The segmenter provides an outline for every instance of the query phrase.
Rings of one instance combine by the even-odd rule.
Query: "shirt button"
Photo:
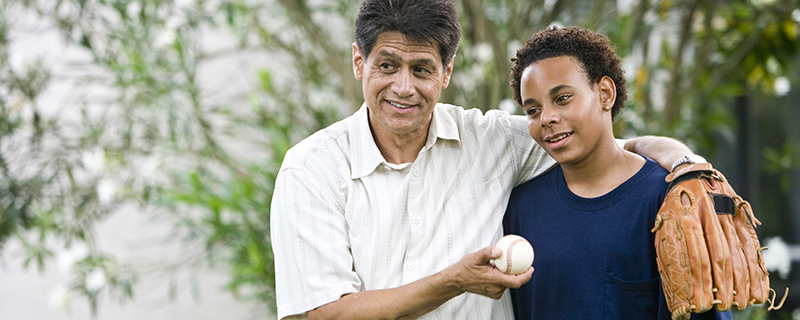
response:
[[[412,221],[412,223],[416,225],[420,224],[421,220],[418,218],[413,218]]]
[[[418,172],[417,171],[413,171],[412,173],[414,177],[418,177]]]
[[[413,271],[415,270],[415,266],[410,264],[408,266],[407,264],[407,268],[409,271]]]

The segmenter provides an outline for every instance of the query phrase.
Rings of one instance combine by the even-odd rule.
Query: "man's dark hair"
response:
[[[428,43],[437,45],[443,63],[445,67],[454,56],[459,44],[461,33],[457,10],[451,0],[364,0],[355,22],[355,41],[365,60],[373,48],[379,35],[385,32],[398,31],[411,41],[422,44]]]
[[[580,64],[590,83],[593,87],[603,76],[607,76],[614,81],[616,88],[616,101],[611,111],[613,120],[619,112],[624,107],[624,103],[627,98],[626,81],[621,65],[621,60],[615,53],[616,48],[605,35],[589,30],[573,27],[559,28],[555,26],[538,32],[530,39],[526,43],[516,54],[511,71],[511,84],[513,91],[513,98],[518,104],[522,105],[520,89],[522,72],[529,66],[543,59],[565,56],[574,57]]]

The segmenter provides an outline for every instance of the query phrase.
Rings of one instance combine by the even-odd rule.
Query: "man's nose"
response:
[[[414,81],[413,74],[408,70],[404,70],[397,73],[393,83],[392,89],[397,96],[406,97],[412,95],[414,92]]]

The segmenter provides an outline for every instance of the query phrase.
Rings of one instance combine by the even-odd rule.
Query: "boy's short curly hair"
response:
[[[538,32],[516,53],[516,58],[512,59],[513,65],[511,71],[511,83],[514,99],[521,107],[522,103],[520,89],[522,72],[529,66],[543,59],[565,56],[573,57],[581,64],[582,68],[588,79],[590,85],[594,86],[603,76],[607,76],[614,81],[616,88],[616,100],[611,111],[613,120],[623,107],[627,98],[626,81],[621,65],[621,60],[615,53],[616,48],[605,35],[589,30],[576,27],[567,27],[561,28],[554,26]]]

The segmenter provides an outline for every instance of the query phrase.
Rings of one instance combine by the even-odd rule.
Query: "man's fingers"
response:
[[[497,280],[496,285],[484,288],[485,296],[495,299],[499,299],[508,287],[509,288],[517,289],[531,280],[534,271],[534,267],[531,267],[521,274],[511,275],[504,274],[496,270],[499,277]]]
[[[502,254],[502,250],[496,247],[486,247],[479,251],[478,258],[479,258],[478,265],[484,265],[489,264],[494,259],[498,257]]]
[[[534,271],[532,267],[520,274],[514,275],[505,274],[492,265],[490,261],[502,255],[502,250],[496,247],[487,247],[466,256],[461,262],[457,270],[468,271],[466,272],[458,272],[458,278],[459,288],[465,291],[483,295],[495,299],[499,299],[507,288],[518,288],[530,280]]]
[[[529,281],[532,277],[533,271],[534,273],[534,269],[535,268],[531,267],[529,269],[524,272],[520,274],[514,275],[512,277],[507,284],[507,287],[512,288],[518,288]]]

